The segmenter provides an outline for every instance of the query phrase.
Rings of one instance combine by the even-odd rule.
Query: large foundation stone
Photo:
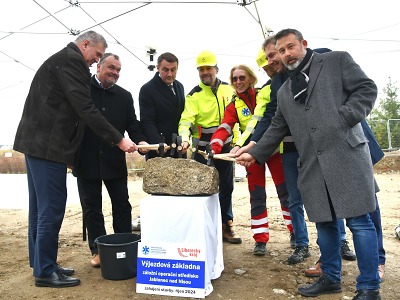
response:
[[[149,159],[146,163],[143,179],[143,189],[147,194],[170,195],[209,195],[218,193],[218,171],[213,167],[208,166],[191,159],[176,159],[167,157],[165,158],[155,158]]]

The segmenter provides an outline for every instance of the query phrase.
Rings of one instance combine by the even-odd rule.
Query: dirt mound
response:
[[[385,173],[396,172],[400,172],[400,150],[396,150],[398,151],[386,152],[385,151],[385,155],[380,162],[377,163],[374,167],[374,171],[377,173]]]

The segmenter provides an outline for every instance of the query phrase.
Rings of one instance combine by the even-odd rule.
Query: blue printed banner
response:
[[[140,242],[138,246],[137,272],[136,283],[136,293],[143,293],[187,297],[205,298],[205,252],[204,247],[197,245],[181,245],[169,243],[155,246]]]

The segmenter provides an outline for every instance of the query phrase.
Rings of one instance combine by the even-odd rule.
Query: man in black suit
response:
[[[143,130],[150,144],[155,144],[164,142],[170,146],[173,133],[178,133],[178,124],[185,105],[185,100],[184,87],[176,78],[179,62],[177,57],[171,53],[167,52],[160,55],[157,60],[157,72],[151,80],[142,86],[139,93],[140,119]],[[159,156],[156,151],[150,151],[147,155],[148,159]],[[164,155],[169,156],[169,151]],[[179,157],[176,152],[174,157]]]
[[[97,249],[94,245],[95,238],[106,234],[102,209],[102,182],[106,187],[112,202],[113,228],[115,233],[131,233],[131,206],[129,199],[127,184],[127,170],[125,153],[117,147],[113,147],[103,142],[88,126],[81,147],[78,163],[74,169],[74,173],[77,177],[78,188],[84,215],[84,219],[87,226],[89,246],[93,256],[90,262],[93,267],[100,267],[100,261]],[[91,94],[93,102],[107,120],[124,136],[125,130],[131,139],[138,144],[147,144],[139,122],[136,117],[132,96],[130,93],[116,84],[121,70],[121,62],[117,55],[107,52],[100,60],[97,66],[97,74],[91,77]]]
[[[178,125],[181,114],[184,110],[185,100],[184,87],[176,78],[179,62],[177,57],[171,53],[167,52],[160,55],[157,60],[157,71],[153,78],[141,87],[139,94],[140,120],[142,125],[142,129],[146,136],[149,143],[156,144],[164,142],[169,145],[171,145],[173,133],[178,133]],[[132,224],[132,230],[140,231],[140,217],[137,217]],[[156,150],[147,152],[146,159],[149,159],[160,156]],[[178,159],[179,153],[175,152],[173,157]],[[170,156],[170,150],[168,150],[164,156]],[[186,154],[182,154],[183,159],[187,157]]]

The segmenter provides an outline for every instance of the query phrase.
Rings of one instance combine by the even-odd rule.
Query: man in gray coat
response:
[[[270,126],[258,143],[247,153],[237,158],[238,163],[246,166],[255,162],[262,163],[273,153],[286,134],[290,131],[299,153],[298,166],[299,171],[298,184],[309,219],[317,224],[318,242],[320,248],[323,274],[316,283],[299,287],[299,294],[306,296],[316,296],[323,294],[341,292],[341,273],[340,234],[336,219],[346,218],[347,226],[351,229],[358,261],[358,266],[361,274],[357,278],[357,295],[352,299],[379,299],[378,252],[376,231],[368,213],[375,210],[375,184],[371,159],[369,154],[368,141],[365,137],[360,122],[365,119],[373,107],[377,94],[377,88],[373,81],[369,79],[348,53],[335,51],[321,55],[307,48],[307,42],[299,31],[292,29],[285,29],[276,34],[276,49],[290,72],[290,77],[282,86],[278,93],[278,108]]]

